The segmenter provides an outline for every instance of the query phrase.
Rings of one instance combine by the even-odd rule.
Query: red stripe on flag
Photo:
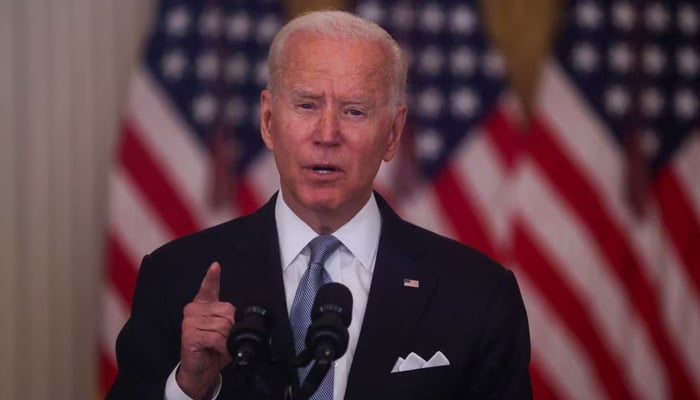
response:
[[[436,177],[433,184],[440,204],[453,228],[458,240],[475,248],[485,253],[491,257],[498,259],[494,246],[488,236],[485,228],[477,216],[471,195],[468,192],[468,188],[461,182],[457,178],[451,168],[447,167],[441,170]]]
[[[601,200],[585,177],[555,143],[553,131],[540,118],[534,118],[529,139],[529,151],[557,190],[566,200],[568,205],[576,211],[577,216],[597,242],[599,248],[627,292],[627,297],[640,313],[655,346],[668,371],[673,398],[682,399],[700,397],[694,390],[688,373],[683,367],[676,350],[672,345],[661,319],[660,312],[659,295],[641,269],[641,262],[632,249],[621,229],[607,212]]]
[[[488,136],[498,150],[498,153],[502,160],[509,170],[512,168],[522,147],[522,139],[517,129],[503,113],[500,109],[496,108],[488,115],[484,121],[484,127],[488,132]]]
[[[119,153],[119,161],[131,178],[151,204],[150,209],[158,214],[162,222],[170,228],[174,236],[182,236],[197,230],[198,226],[190,209],[173,188],[168,179],[162,171],[160,165],[154,160],[142,141],[135,125],[127,121],[124,125],[122,136],[123,141]]]
[[[241,176],[238,181],[236,187],[236,196],[235,196],[237,208],[241,215],[245,215],[250,214],[257,210],[263,203],[259,200],[258,200],[252,189],[251,185],[245,176]]]
[[[550,262],[530,239],[524,231],[521,221],[514,221],[514,254],[523,272],[529,275],[531,280],[569,329],[587,351],[590,358],[594,365],[593,369],[600,382],[612,399],[632,399],[622,368],[606,346],[590,317],[588,310],[574,294],[574,290],[560,277],[557,268]]]
[[[107,245],[106,251],[109,283],[115,287],[123,304],[130,307],[132,301],[135,288],[138,270],[138,265],[134,264],[113,232],[108,232]]]
[[[700,227],[683,189],[671,168],[667,167],[660,172],[654,183],[653,192],[658,201],[662,216],[663,222],[676,250],[684,265],[686,272],[695,286],[696,293],[700,293]]]
[[[549,383],[541,373],[541,371],[537,364],[537,360],[533,359],[530,364],[530,369],[529,367],[533,395],[533,399],[542,400],[559,400],[560,398],[551,387]]]

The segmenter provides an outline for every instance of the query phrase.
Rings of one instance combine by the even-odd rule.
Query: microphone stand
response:
[[[293,400],[308,400],[316,391],[327,374],[332,364],[332,361],[322,360],[317,360],[314,364],[306,378],[296,394]]]
[[[322,342],[316,350],[314,358],[307,349],[303,350],[299,355],[296,364],[297,367],[308,365],[312,359],[315,361],[304,381],[299,387],[292,390],[289,398],[285,393],[285,399],[290,400],[308,400],[317,390],[333,364],[334,360],[337,358],[335,348],[331,343],[324,343]]]

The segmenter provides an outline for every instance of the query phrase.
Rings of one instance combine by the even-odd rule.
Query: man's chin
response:
[[[343,196],[336,190],[322,189],[318,189],[316,190],[310,190],[300,196],[301,204],[304,208],[311,212],[316,213],[331,214],[339,212],[344,208]]]
[[[332,190],[328,188],[307,188],[308,190],[298,192],[293,205],[288,203],[292,210],[303,220],[319,232],[332,232],[350,220],[354,215],[364,204],[359,204],[359,198],[348,196],[346,191]]]

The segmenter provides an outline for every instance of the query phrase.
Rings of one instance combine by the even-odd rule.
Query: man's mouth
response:
[[[321,174],[329,174],[334,172],[338,172],[340,170],[336,167],[331,165],[315,165],[310,168],[314,171]]]

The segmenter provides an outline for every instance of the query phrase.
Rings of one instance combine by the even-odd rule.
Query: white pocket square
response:
[[[423,358],[412,352],[405,358],[399,357],[392,368],[391,373],[394,373],[420,369],[450,365],[449,361],[441,351],[437,351],[427,362]]]

